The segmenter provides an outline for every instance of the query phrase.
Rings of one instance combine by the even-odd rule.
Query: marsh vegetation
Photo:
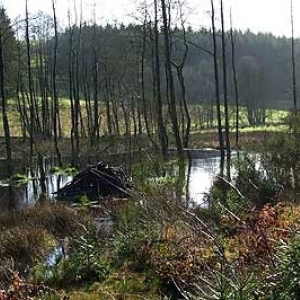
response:
[[[51,299],[185,299],[189,300],[300,299],[300,239],[300,208],[299,203],[300,181],[300,121],[297,98],[297,77],[299,62],[297,39],[224,29],[223,0],[216,9],[212,0],[210,9],[211,29],[196,30],[186,25],[184,3],[161,0],[142,4],[134,24],[97,25],[95,14],[89,21],[69,16],[68,27],[60,28],[56,15],[56,2],[52,0],[52,15],[41,13],[31,17],[25,0],[25,19],[12,24],[4,8],[0,7],[0,95],[2,119],[0,126],[0,300]],[[101,164],[104,169],[90,168],[101,161],[113,167],[122,166],[121,178],[132,179],[129,192],[122,186],[122,196],[102,187],[118,173],[109,173],[101,183],[85,175],[90,171],[99,177],[100,171],[117,170]],[[53,192],[68,190],[62,186],[72,181],[68,186],[79,186],[75,201],[62,192],[58,200]],[[92,186],[97,188],[97,193],[88,193]],[[83,185],[75,185],[84,177]],[[220,30],[215,23],[220,18]]]

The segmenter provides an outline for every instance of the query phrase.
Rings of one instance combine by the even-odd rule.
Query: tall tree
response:
[[[227,161],[228,173],[227,175],[230,176],[230,169],[231,149],[230,145],[229,126],[229,116],[228,95],[227,74],[226,48],[225,32],[224,9],[223,4],[223,0],[220,0],[221,8],[221,30],[222,36],[222,58],[223,80],[223,87],[224,103],[225,125],[225,133]]]
[[[152,140],[150,129],[146,102],[145,87],[145,66],[146,46],[146,36],[147,16],[147,10],[145,6],[144,22],[143,20],[142,30],[141,35],[142,33],[142,40],[141,59],[141,89],[142,105],[143,109],[144,121],[146,129],[147,134],[150,140]]]
[[[157,98],[157,118],[158,132],[160,143],[161,150],[163,158],[166,159],[167,155],[168,142],[168,138],[163,116],[163,106],[161,90],[161,76],[159,48],[159,36],[160,38],[158,26],[159,21],[158,14],[158,0],[154,0],[154,49],[154,53],[155,59],[153,76],[154,86],[153,91]]]
[[[7,101],[5,89],[5,73],[6,75],[4,64],[4,48],[9,47],[13,48],[13,45],[8,45],[8,41],[11,41],[13,37],[13,33],[10,26],[10,21],[6,15],[4,7],[0,7],[0,92],[1,102],[2,118],[5,138],[6,150],[6,154],[8,170],[8,175],[11,176],[12,174],[12,153],[10,135],[10,130],[7,113]]]
[[[179,83],[181,90],[181,98],[180,105],[182,113],[182,128],[183,144],[184,148],[188,148],[189,144],[189,140],[191,125],[191,120],[189,112],[186,94],[186,90],[185,79],[183,71],[187,59],[189,48],[189,46],[187,40],[187,36],[184,19],[183,15],[182,2],[181,4],[179,0],[178,2],[180,14],[181,30],[182,30],[184,49],[184,53],[181,61],[178,65],[174,63],[172,64],[175,66]]]
[[[97,42],[98,33],[97,35],[98,28],[96,24],[96,8],[94,8],[94,15],[92,37],[93,41],[92,42],[93,64],[93,88],[94,93],[93,98],[94,98],[93,129],[93,137],[92,142],[97,141],[97,146],[99,143],[100,133],[99,124],[99,120],[100,116],[99,111],[99,101],[98,97],[99,79],[99,63],[98,59],[99,55],[99,45]]]
[[[290,5],[291,23],[291,32],[292,34],[291,39],[291,43],[292,61],[292,77],[293,95],[293,107],[296,112],[297,108],[297,98],[296,79],[296,72],[295,59],[294,40],[294,27],[293,8],[293,0],[291,0]]]
[[[165,57],[166,61],[165,63],[167,80],[168,84],[169,108],[169,112],[173,130],[173,133],[175,137],[176,145],[179,157],[182,158],[184,157],[183,147],[180,134],[177,114],[176,103],[176,98],[175,87],[172,69],[171,58],[171,54],[170,31],[170,12],[168,19],[167,13],[168,9],[166,5],[165,0],[161,0],[161,4],[163,24],[163,33],[164,39]]]
[[[58,161],[59,166],[62,166],[61,154],[59,149],[58,142],[58,127],[59,111],[59,107],[57,91],[56,84],[56,77],[57,57],[58,37],[57,22],[56,13],[55,0],[52,0],[53,17],[54,23],[54,38],[53,59],[53,68],[52,73],[53,103],[53,122],[54,138],[54,142],[55,150],[57,155]]]
[[[69,82],[68,86],[69,90],[69,95],[71,110],[71,123],[72,123],[70,135],[71,135],[71,144],[72,160],[72,164],[73,166],[76,162],[77,158],[77,154],[76,145],[75,141],[77,137],[77,134],[75,120],[75,107],[74,102],[73,81],[74,67],[73,60],[73,44],[74,26],[71,26],[71,19],[70,10],[68,10],[69,33],[68,40],[68,78]],[[75,133],[76,130],[76,135]]]
[[[27,64],[28,80],[29,96],[30,118],[30,133],[29,131],[30,139],[30,160],[31,160],[33,156],[34,146],[34,137],[36,132],[35,119],[35,111],[34,94],[31,65],[31,48],[29,32],[29,19],[28,4],[28,0],[26,0],[25,3],[25,14],[26,18],[25,19],[26,25],[25,32],[26,48]]]
[[[225,156],[224,146],[224,142],[222,128],[221,108],[220,95],[219,77],[218,60],[218,49],[216,36],[215,21],[215,17],[214,0],[211,0],[211,8],[212,12],[211,14],[212,28],[213,50],[213,57],[214,73],[215,95],[216,99],[217,113],[218,131],[219,141],[219,145],[221,156],[221,165],[223,165]]]
[[[239,93],[237,77],[236,64],[235,45],[235,41],[233,33],[232,19],[231,10],[230,12],[230,25],[231,23],[230,30],[231,52],[232,73],[234,86],[235,105],[236,109],[235,119],[236,135],[235,141],[236,143],[236,148],[239,149]]]

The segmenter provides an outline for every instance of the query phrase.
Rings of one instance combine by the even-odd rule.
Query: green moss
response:
[[[49,172],[52,174],[59,174],[57,173],[61,172],[61,168],[57,166],[53,166],[50,170]]]
[[[72,167],[68,167],[64,169],[64,173],[67,175],[71,176],[75,175],[78,171],[76,168]]]
[[[76,168],[68,166],[58,167],[59,166],[54,166],[50,169],[50,173],[52,174],[61,175],[65,175],[72,176],[76,174],[78,172]]]
[[[27,180],[28,180],[28,177],[24,174],[17,173],[13,175],[11,179],[14,181]]]
[[[32,178],[29,178],[27,175],[23,174],[18,173],[14,174],[11,178],[11,181],[12,185],[24,185],[28,183]]]

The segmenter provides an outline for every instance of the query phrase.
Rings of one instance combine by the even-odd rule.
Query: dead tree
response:
[[[4,36],[5,30],[4,26],[5,22],[5,18],[4,9],[0,7],[0,92],[1,102],[2,118],[5,138],[6,152],[7,163],[8,169],[8,175],[11,176],[12,174],[12,152],[11,147],[10,130],[6,107],[7,109],[7,100],[5,94],[4,78],[5,74],[4,69],[3,46],[4,42]]]
[[[292,62],[292,78],[293,96],[293,101],[294,111],[298,110],[297,109],[297,98],[296,79],[296,71],[295,60],[294,41],[294,27],[293,8],[293,0],[291,0],[291,12],[290,10],[291,16],[291,29],[292,33],[291,42]]]
[[[223,80],[223,87],[224,103],[225,125],[225,133],[227,161],[227,167],[230,168],[231,150],[230,144],[229,127],[229,117],[228,96],[227,75],[226,49],[225,32],[224,19],[223,0],[221,0],[221,25],[222,31],[221,29],[222,45],[222,58]],[[229,176],[230,170],[229,170],[227,175]]]
[[[30,141],[30,160],[31,160],[33,156],[34,146],[34,136],[36,131],[35,120],[35,112],[34,95],[32,79],[31,62],[30,47],[29,26],[29,21],[28,4],[28,0],[26,0],[25,5],[25,9],[26,19],[25,17],[26,25],[25,35],[26,45],[27,64],[28,76],[29,100],[30,112],[30,125],[29,129]]]
[[[180,63],[178,64],[172,63],[172,65],[176,67],[177,75],[181,90],[181,99],[180,103],[182,116],[182,130],[183,144],[184,148],[188,148],[189,144],[189,140],[191,124],[191,118],[190,118],[188,106],[186,97],[186,93],[185,80],[183,72],[189,49],[189,46],[187,41],[185,25],[184,23],[181,3],[179,1],[180,16],[181,24],[183,35],[184,51],[182,59]]]
[[[216,36],[215,21],[215,15],[214,4],[213,0],[211,0],[211,5],[212,13],[211,17],[212,23],[212,27],[213,49],[213,54],[214,70],[215,92],[216,99],[217,113],[218,131],[219,141],[219,145],[221,156],[221,165],[223,165],[225,156],[224,145],[223,135],[222,128],[221,109],[220,96],[219,77],[218,60],[218,52]]]
[[[52,81],[53,95],[53,124],[54,138],[54,142],[55,150],[57,155],[58,161],[59,166],[62,166],[61,154],[59,149],[58,142],[58,129],[59,107],[58,98],[57,94],[56,81],[57,52],[58,42],[57,21],[56,15],[55,0],[52,0],[53,15],[54,25],[54,31],[55,35],[54,38],[53,59]]]
[[[165,57],[166,61],[165,63],[167,80],[168,84],[167,83],[168,92],[169,112],[170,118],[172,125],[173,133],[175,137],[176,146],[178,153],[178,157],[183,158],[184,156],[183,147],[180,135],[176,105],[176,98],[174,80],[172,71],[171,56],[170,32],[170,13],[168,19],[167,14],[167,8],[165,0],[161,0],[162,15],[163,23],[164,46],[165,50]]]
[[[158,132],[161,150],[162,155],[163,159],[166,159],[167,155],[168,142],[168,138],[163,116],[163,108],[161,88],[161,71],[160,64],[159,45],[158,12],[158,5],[157,0],[154,0],[154,57],[155,55],[154,62],[154,67],[153,78],[154,82],[153,91],[157,98],[157,122]]]
[[[236,137],[235,135],[236,148],[239,149],[239,93],[238,84],[236,67],[235,48],[235,42],[233,34],[232,17],[230,12],[231,29],[230,30],[231,50],[231,59],[233,76],[234,90],[235,100],[236,112],[235,117]]]

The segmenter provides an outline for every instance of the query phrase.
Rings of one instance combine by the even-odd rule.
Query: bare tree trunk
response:
[[[29,98],[30,114],[30,133],[29,131],[30,139],[30,165],[32,160],[34,148],[34,137],[36,128],[35,127],[35,108],[32,83],[31,63],[30,48],[29,27],[29,23],[28,4],[28,0],[26,0],[25,6],[26,22],[26,32],[25,30],[26,47],[28,75]]]
[[[93,75],[94,93],[93,97],[94,99],[94,114],[93,122],[94,120],[93,129],[93,134],[98,145],[99,143],[100,136],[99,121],[99,113],[98,92],[98,85],[99,69],[98,56],[98,52],[96,48],[96,38],[97,36],[96,31],[97,33],[96,19],[94,24],[93,39],[93,43],[92,41],[93,49],[93,54],[94,66]]]
[[[134,137],[138,136],[137,135],[137,128],[136,111],[136,101],[134,95],[131,95],[131,99],[130,103],[131,109],[131,118],[133,123],[133,127]],[[130,133],[131,135],[131,132]]]
[[[130,119],[130,115],[127,110],[127,108],[122,99],[120,105],[123,111],[124,118],[125,124],[125,134],[128,138],[131,134],[131,133],[130,126],[131,128]]]
[[[138,57],[140,53],[137,53],[136,70],[136,91],[135,95],[136,101],[136,115],[137,119],[138,135],[142,135],[143,133],[142,117],[141,112],[142,101],[141,100],[142,96],[141,95],[141,86],[140,81],[142,81],[144,80],[143,75],[140,67],[142,63],[140,57]]]
[[[47,63],[46,62],[47,57],[50,57],[50,53],[45,53],[44,56],[45,57],[40,59],[43,60],[44,60],[44,74],[40,76],[43,77],[44,84],[43,84],[45,87],[45,104],[44,102],[45,110],[45,123],[46,121],[45,128],[48,136],[51,136],[52,134],[53,122],[53,118],[51,118],[51,105],[49,99],[47,95],[48,85],[47,78],[50,76],[48,75],[50,71]]]
[[[141,92],[142,98],[143,112],[145,125],[147,134],[150,140],[151,140],[151,135],[148,117],[147,106],[146,108],[145,89],[145,80],[144,76],[145,62],[146,42],[146,15],[145,17],[142,29],[142,44],[141,63]]]
[[[186,60],[189,48],[186,37],[186,32],[183,18],[181,5],[180,7],[180,16],[183,34],[183,38],[185,49],[181,63],[177,66],[178,65],[172,64],[176,67],[178,80],[181,88],[181,95],[183,106],[184,111],[184,115],[182,116],[183,120],[182,124],[183,128],[182,132],[183,136],[183,144],[184,148],[188,148],[189,144],[189,140],[191,123],[191,119],[189,113],[186,95],[185,78],[184,80],[183,70]],[[185,123],[185,117],[186,119],[186,126]]]
[[[225,154],[224,149],[224,143],[222,129],[221,109],[220,100],[219,76],[218,64],[218,60],[217,55],[218,55],[217,48],[216,34],[215,25],[215,17],[214,4],[213,0],[211,0],[211,4],[212,14],[211,18],[212,22],[213,42],[213,52],[214,70],[215,92],[216,99],[217,113],[218,128],[219,140],[219,144],[221,155],[221,165],[225,164],[224,163]]]
[[[178,155],[179,159],[184,157],[183,147],[180,135],[177,115],[176,102],[175,88],[172,70],[171,61],[171,53],[169,25],[170,21],[167,16],[167,8],[165,2],[165,0],[161,0],[162,11],[163,25],[164,40],[166,63],[165,61],[167,79],[168,83],[169,99],[169,110],[173,131],[175,138]]]
[[[107,64],[107,56],[105,55],[104,69],[104,73],[105,91],[105,95],[106,113],[106,121],[107,125],[108,135],[110,135],[112,134],[112,130],[111,111],[110,95],[109,88],[108,75]]]
[[[70,31],[70,36],[69,45],[70,49],[69,50],[69,95],[71,107],[71,118],[72,122],[71,133],[71,144],[72,158],[73,164],[74,166],[75,154],[75,136],[74,132],[75,128],[75,111],[74,107],[73,88],[73,78],[72,80],[73,72],[73,65],[72,60],[73,62],[72,47],[73,49],[72,42],[72,34]]]
[[[223,82],[224,106],[225,120],[225,136],[226,142],[227,172],[227,176],[230,177],[230,170],[231,150],[230,144],[229,127],[229,112],[228,103],[227,72],[226,51],[225,31],[224,22],[223,1],[224,0],[221,0],[221,16],[222,38],[222,50]]]
[[[0,88],[1,102],[2,118],[4,131],[5,139],[6,152],[7,164],[9,178],[11,176],[13,171],[12,166],[12,154],[11,145],[10,134],[10,130],[7,113],[6,109],[7,107],[7,103],[5,94],[4,81],[5,72],[4,71],[3,50],[3,28],[2,28],[4,21],[4,11],[5,10],[1,9],[0,23]]]
[[[27,112],[25,108],[25,99],[24,95],[22,78],[21,71],[21,53],[19,35],[18,31],[17,29],[18,45],[17,49],[18,53],[18,68],[16,82],[16,94],[18,106],[18,111],[19,111],[22,134],[23,143],[24,142],[25,142],[27,137],[26,132],[30,133],[29,126],[29,122]]]
[[[20,95],[21,91],[20,86],[21,83],[20,72],[18,69],[18,74],[16,80],[16,89],[17,107],[19,115],[20,124],[22,136],[22,141],[25,142],[26,138],[26,130],[28,129],[26,120],[26,116],[23,112],[22,106],[23,108],[23,102],[22,104]]]
[[[154,0],[155,14],[154,32],[155,48],[155,83],[156,87],[157,105],[157,120],[158,132],[160,143],[162,158],[165,159],[167,158],[168,138],[166,130],[166,127],[164,123],[163,114],[163,106],[161,94],[161,82],[160,80],[161,76],[160,67],[159,46],[159,42],[158,19],[158,7],[157,0]]]
[[[24,128],[27,130],[24,133],[24,142],[26,139],[26,132],[30,135],[30,116],[28,116],[27,110],[28,104],[26,100],[25,92],[24,87],[24,85],[22,81],[20,81],[20,89],[21,97],[22,101],[20,101],[21,106],[20,109],[22,111]]]
[[[53,120],[54,138],[54,142],[55,150],[57,155],[58,161],[59,166],[62,166],[62,162],[61,155],[58,145],[58,122],[57,122],[59,114],[59,106],[57,93],[56,84],[56,69],[58,38],[57,26],[56,11],[55,4],[55,0],[52,0],[53,15],[54,25],[55,36],[54,37],[53,61],[52,81],[53,91]]]
[[[79,39],[75,54],[75,56],[72,63],[74,72],[73,77],[73,84],[74,106],[74,131],[75,153],[75,157],[76,161],[78,160],[80,149],[80,137],[79,130],[81,109],[80,100],[80,92],[79,88],[80,82],[80,62],[81,40],[82,29],[82,25],[80,22],[79,33]]]
[[[87,129],[88,135],[90,141],[90,145],[93,145],[94,141],[95,141],[95,137],[93,133],[94,127],[94,119],[93,121],[94,116],[92,108],[92,104],[90,86],[90,79],[88,75],[89,73],[88,66],[84,66],[84,61],[82,64],[82,68],[84,68],[84,70],[82,70],[81,86],[82,86],[83,95],[85,102],[86,115],[87,121],[86,120],[87,125]]]
[[[115,129],[114,128],[115,133],[120,134],[120,129],[118,113],[118,106],[116,97],[114,97],[114,100],[112,102],[112,108],[114,123],[114,127]]]
[[[69,81],[69,95],[71,110],[71,120],[72,124],[71,131],[71,144],[72,160],[72,164],[74,167],[76,158],[75,147],[75,109],[74,104],[73,83],[73,28],[71,28],[70,19],[70,15],[69,17],[69,35],[70,33],[69,40],[69,48],[68,63],[69,71],[68,69]]]
[[[238,85],[236,68],[235,53],[235,43],[233,33],[232,22],[232,18],[231,13],[230,11],[231,27],[230,31],[231,45],[232,64],[233,78],[234,87],[235,101],[236,111],[235,118],[236,134],[235,138],[236,142],[236,147],[238,151],[239,147],[239,92]]]
[[[38,45],[36,53],[37,69],[38,79],[39,89],[39,93],[41,101],[41,128],[43,136],[44,140],[45,139],[51,135],[51,132],[48,127],[50,122],[49,111],[49,107],[47,107],[47,89],[46,78],[45,76],[46,74],[44,66],[44,62],[46,59],[45,55],[43,55],[42,50],[42,42],[39,42]]]
[[[294,109],[296,112],[297,108],[297,98],[296,79],[296,71],[295,60],[294,41],[294,29],[293,10],[293,0],[291,0],[291,29],[292,33],[291,42],[292,60],[292,76],[293,94],[293,101]]]

